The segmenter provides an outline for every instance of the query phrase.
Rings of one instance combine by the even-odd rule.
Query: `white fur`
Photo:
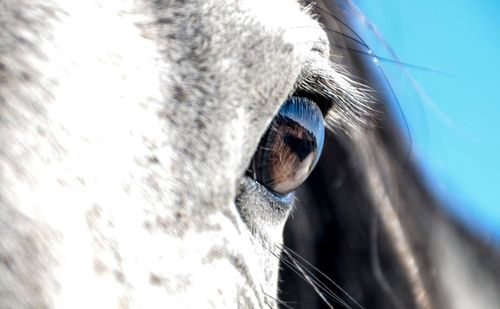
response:
[[[64,1],[5,2],[6,15],[0,17],[7,26],[0,41],[8,52],[0,56],[0,61],[8,68],[8,82],[0,91],[4,104],[1,112],[11,118],[0,127],[4,152],[0,157],[2,169],[0,210],[3,215],[0,224],[5,236],[0,236],[0,256],[5,262],[0,263],[0,297],[0,307],[39,308],[222,308],[275,306],[275,301],[264,294],[276,295],[278,259],[269,252],[280,239],[287,213],[275,213],[259,191],[252,191],[235,204],[242,177],[261,135],[285,98],[290,94],[315,46],[328,44],[318,24],[293,1],[253,1],[210,1],[183,5],[167,2],[155,7],[148,2]],[[19,45],[15,37],[23,37],[29,44]],[[18,76],[25,71],[29,78],[23,82]],[[18,10],[27,20],[13,18]],[[200,63],[208,66],[205,72],[197,67]],[[196,57],[183,59],[192,52],[197,53]],[[287,13],[275,18],[278,9]]]

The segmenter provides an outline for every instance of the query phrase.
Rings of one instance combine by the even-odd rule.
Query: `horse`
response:
[[[325,306],[403,308],[493,308],[498,302],[498,254],[491,245],[467,231],[440,209],[421,181],[417,169],[406,159],[402,141],[383,100],[360,79],[369,75],[359,58],[345,48],[334,47],[346,43],[346,23],[336,16],[338,9],[331,2],[299,3],[294,0],[122,1],[69,2],[61,0],[3,1],[0,8],[0,308],[259,308],[285,306]],[[310,272],[310,260],[325,274],[320,277]],[[312,285],[308,292],[294,283],[297,278]],[[304,295],[304,301],[289,303],[289,294]],[[296,211],[286,230],[283,244],[283,232],[288,216]],[[314,226],[304,224],[306,216],[313,218]],[[300,276],[293,279],[287,271],[296,271]],[[315,291],[312,303],[306,300]]]

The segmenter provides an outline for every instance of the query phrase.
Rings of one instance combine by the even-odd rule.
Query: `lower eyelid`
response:
[[[236,200],[236,203],[243,202],[243,199],[248,199],[250,196],[254,199],[261,199],[271,206],[282,211],[287,211],[291,209],[295,201],[295,195],[293,192],[288,194],[279,196],[273,193],[268,190],[261,184],[257,181],[247,176],[244,176],[240,184],[240,192]],[[254,201],[245,201],[255,204],[258,204]]]

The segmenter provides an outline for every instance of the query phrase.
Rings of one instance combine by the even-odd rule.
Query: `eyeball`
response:
[[[249,170],[250,176],[273,192],[282,195],[288,194],[297,188],[306,180],[319,160],[324,141],[324,125],[322,113],[317,104],[307,98],[299,97],[291,97],[282,106],[261,140],[252,160]]]

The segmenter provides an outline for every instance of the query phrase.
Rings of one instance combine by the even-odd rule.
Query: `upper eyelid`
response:
[[[353,80],[344,68],[328,59],[329,50],[329,46],[320,41],[319,44],[314,45],[309,56],[304,63],[301,73],[296,83],[294,95],[306,97],[316,102],[322,111],[328,127],[333,130],[342,130],[359,129],[364,126],[375,124],[375,115],[373,107],[374,98],[371,94],[371,89],[359,82]]]
[[[323,58],[328,59],[330,55],[330,45],[325,33],[325,37],[321,36],[317,38],[317,39],[313,44],[311,51],[318,54],[323,57]]]
[[[295,88],[294,95],[307,97],[318,104],[324,116],[333,106],[334,99],[329,95],[333,92],[328,88],[322,87],[318,87],[321,80],[330,79],[332,72],[329,72],[329,69],[325,70],[325,60],[326,58],[323,51],[325,49],[319,44],[314,44],[311,50],[311,54],[304,63],[301,73],[298,78]]]

